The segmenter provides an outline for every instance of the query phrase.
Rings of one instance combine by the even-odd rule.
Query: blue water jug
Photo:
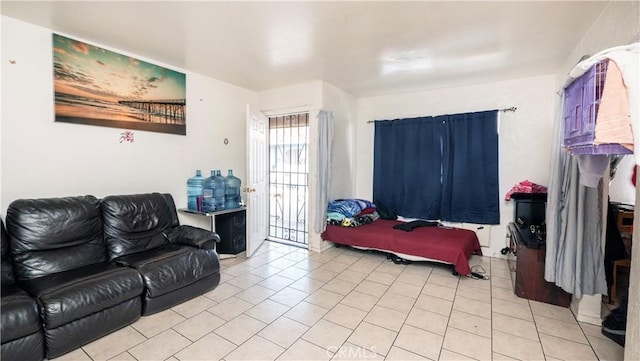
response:
[[[228,176],[224,178],[225,188],[225,205],[226,209],[240,208],[240,194],[241,180],[233,175],[232,169],[228,169]]]
[[[225,182],[220,170],[217,170],[214,178],[213,185],[213,202],[216,210],[225,210]]]
[[[203,189],[203,183],[205,179],[201,174],[201,170],[196,170],[196,176],[192,177],[187,180],[188,209],[192,211],[202,211]]]
[[[216,170],[211,170],[211,176],[205,179],[203,183],[203,191],[202,212],[212,212],[216,210],[214,202],[214,185],[213,185],[216,174]]]

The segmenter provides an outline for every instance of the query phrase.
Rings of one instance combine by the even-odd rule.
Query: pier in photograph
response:
[[[151,115],[170,118],[179,123],[184,123],[185,117],[186,99],[163,99],[159,100],[119,100],[118,104],[138,109]]]

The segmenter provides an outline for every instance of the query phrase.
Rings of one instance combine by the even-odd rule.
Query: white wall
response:
[[[505,246],[506,225],[513,220],[513,207],[511,202],[503,202],[504,195],[517,183],[526,179],[546,186],[548,175],[548,166],[553,118],[555,75],[545,75],[536,77],[440,89],[365,98],[358,99],[358,119],[356,127],[356,176],[355,195],[359,198],[372,199],[373,149],[374,125],[366,121],[376,120],[459,113],[517,107],[517,112],[501,112],[499,128],[499,186],[501,198],[501,224],[491,227],[490,248],[483,250],[484,254],[490,256],[499,255],[499,250]]]
[[[334,134],[332,148],[329,200],[334,199],[353,197],[354,193],[353,187],[355,179],[355,127],[356,121],[357,105],[355,97],[336,87],[331,84],[323,82],[323,110],[332,111],[334,116]],[[311,232],[311,238],[314,239],[314,243],[319,244],[319,249],[324,249],[330,247],[333,243],[323,241],[318,233]]]
[[[612,1],[585,34],[581,40],[575,47],[564,61],[557,73],[558,88],[563,84],[569,71],[578,63],[582,56],[587,55],[593,55],[598,52],[607,48],[620,45],[631,44],[629,43],[640,41],[640,6],[637,1]]]
[[[328,110],[333,112],[334,118],[334,132],[331,165],[331,173],[332,177],[330,185],[330,199],[334,199],[352,197],[354,192],[353,187],[355,179],[355,127],[357,114],[356,110],[357,106],[356,98],[331,84],[323,82],[323,110]]]
[[[633,155],[625,155],[618,165],[616,170],[615,177],[610,181],[609,188],[609,196],[611,201],[634,205],[635,203],[635,193],[636,191],[631,180],[635,163]]]
[[[200,168],[206,175],[211,168],[232,169],[237,176],[244,180],[246,156],[245,146],[246,103],[256,103],[257,93],[180,69],[174,69],[187,74],[187,136],[140,131],[134,131],[135,143],[119,143],[121,129],[54,122],[53,76],[52,63],[52,31],[2,16],[2,64],[9,64],[9,60],[15,60],[15,65],[3,66],[2,79],[1,188],[1,212],[5,212],[9,203],[19,198],[51,197],[90,194],[100,197],[111,194],[125,194],[156,191],[172,193],[178,208],[186,206],[186,180]],[[194,216],[181,216],[182,222],[209,228],[208,221]],[[156,64],[171,67],[133,54],[126,54]],[[229,138],[229,145],[223,145],[223,138]],[[74,36],[81,41],[91,42]],[[108,49],[121,53],[118,49]]]
[[[269,116],[284,114],[300,111],[307,111],[311,109],[319,109],[322,104],[322,81],[315,81],[286,87],[272,89],[258,93],[258,110]]]

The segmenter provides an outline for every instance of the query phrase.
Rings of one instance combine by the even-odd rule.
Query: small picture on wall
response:
[[[186,135],[186,85],[185,74],[69,38],[53,33],[53,53],[55,104],[55,122],[61,122],[121,128]]]

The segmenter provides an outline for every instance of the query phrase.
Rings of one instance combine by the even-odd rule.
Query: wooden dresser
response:
[[[510,239],[510,247],[512,251],[516,256],[516,267],[514,292],[519,297],[546,303],[567,307],[571,304],[571,295],[554,284],[544,280],[544,275],[546,252],[546,248],[528,248],[525,243],[518,227],[512,221],[507,228],[508,236]]]

